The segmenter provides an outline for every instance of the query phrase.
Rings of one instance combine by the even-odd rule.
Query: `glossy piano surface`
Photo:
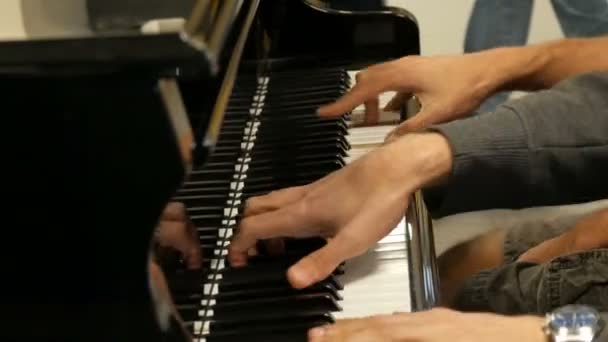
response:
[[[132,31],[104,32],[98,27],[87,35],[13,40],[0,43],[0,86],[6,110],[28,120],[23,124],[45,132],[44,122],[49,120],[62,129],[53,135],[29,134],[41,157],[15,178],[15,212],[28,199],[27,194],[40,193],[41,209],[19,228],[8,231],[7,239],[19,246],[32,241],[30,232],[34,229],[36,237],[25,260],[36,267],[46,260],[41,269],[21,277],[11,258],[4,258],[6,271],[15,282],[4,302],[20,321],[2,334],[27,338],[53,336],[63,340],[184,340],[181,329],[164,330],[157,316],[159,306],[152,299],[147,264],[153,232],[164,204],[172,198],[191,203],[189,212],[200,227],[201,247],[205,253],[218,250],[217,233],[228,234],[223,224],[234,226],[235,222],[222,220],[225,205],[237,207],[226,199],[235,180],[235,166],[242,158],[242,134],[258,125],[250,122],[251,91],[260,90],[259,72],[276,77],[267,85],[274,95],[260,112],[267,124],[260,129],[244,185],[243,198],[280,187],[311,182],[342,166],[349,145],[345,138],[347,128],[342,119],[319,124],[312,115],[316,106],[338,96],[347,86],[346,70],[420,51],[415,19],[404,10],[347,8],[341,2],[263,0],[258,10],[256,1],[225,1],[240,9],[230,24],[215,27],[219,32],[230,31],[218,48],[201,52],[200,47],[183,40],[181,30],[145,35]],[[339,299],[334,295],[339,284],[330,280],[295,297],[295,305],[311,310],[305,320],[285,321],[300,333],[308,326],[331,322],[330,312],[339,309]],[[205,329],[204,323],[192,301],[206,298],[193,298],[187,287],[204,283],[179,282],[178,269],[166,270],[173,286],[185,285],[185,291],[173,293],[189,329]],[[278,274],[266,279],[258,293],[292,294]],[[287,304],[294,299],[288,296],[283,301],[270,297],[269,301],[299,317],[303,314]],[[335,78],[314,84],[313,70],[331,70]],[[238,299],[238,282],[248,278],[237,274],[232,291],[221,294],[228,300]],[[295,245],[294,253],[303,253],[318,246],[319,240]],[[247,39],[242,58],[236,51],[243,35]],[[33,155],[31,148],[17,148],[17,156]],[[230,331],[233,319],[214,324]],[[229,317],[230,300],[217,313]],[[274,66],[259,62],[264,56],[274,59]],[[256,17],[250,30],[246,23],[252,13]],[[193,145],[186,145],[188,134],[193,134]],[[9,161],[18,166],[22,159],[17,157]],[[284,111],[295,115],[285,122]],[[294,74],[303,70],[307,78]],[[76,236],[76,244],[66,239]]]

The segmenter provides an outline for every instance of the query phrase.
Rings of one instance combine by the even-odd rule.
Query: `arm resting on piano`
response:
[[[430,211],[437,217],[468,211],[499,208],[521,208],[534,206],[576,203],[604,198],[608,192],[608,112],[608,73],[592,73],[578,76],[564,81],[553,88],[507,103],[494,112],[429,128],[442,133],[450,143],[454,157],[452,173],[443,185],[425,189],[425,197]]]
[[[365,104],[368,122],[372,123],[377,115],[378,95],[387,91],[396,91],[400,93],[386,106],[385,110],[398,110],[409,97],[401,94],[416,95],[422,107],[421,111],[401,124],[391,135],[397,136],[436,124],[471,116],[483,101],[496,92],[508,90],[540,90],[549,88],[566,79],[580,74],[598,71],[608,71],[608,58],[600,58],[608,54],[608,35],[607,37],[566,39],[522,47],[509,47],[499,48],[461,55],[433,56],[408,56],[392,61],[375,65],[357,74],[357,82],[351,91],[338,100],[319,109],[320,115],[330,117],[340,115],[361,104]]]
[[[590,38],[576,38],[562,39],[539,44],[521,47],[508,47],[498,48],[490,51],[498,65],[493,75],[493,92],[508,90],[538,90],[550,88],[566,79],[578,75],[598,71],[608,71],[608,58],[600,58],[608,53],[608,36]]]
[[[544,342],[549,341],[543,330],[544,322],[543,317],[530,315],[522,316],[505,316],[488,313],[464,313],[441,308],[435,308],[431,310],[412,313],[399,313],[340,321],[332,325],[316,328],[309,332],[309,342],[358,341],[384,341],[388,342],[411,341],[432,342],[455,341],[480,341],[509,342],[513,341],[528,342]]]

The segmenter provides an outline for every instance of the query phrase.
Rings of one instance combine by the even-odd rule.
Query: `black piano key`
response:
[[[308,341],[307,329],[297,329],[299,330],[287,331],[279,331],[255,333],[245,335],[238,331],[234,333],[219,334],[204,336],[204,342],[241,342],[245,340],[248,342],[306,342]]]
[[[295,88],[287,87],[280,88],[278,87],[273,87],[267,90],[261,95],[279,96],[279,97],[283,96],[287,97],[293,95],[298,96],[302,94],[303,90],[301,88],[293,87]],[[344,93],[349,89],[349,85],[345,82],[339,82],[332,84],[326,84],[314,85],[314,90],[309,92],[315,92],[334,91],[338,93]]]
[[[342,120],[335,120],[329,121],[320,120],[304,123],[299,125],[292,130],[287,131],[284,124],[280,121],[264,123],[260,125],[255,136],[267,134],[278,134],[287,135],[295,131],[301,134],[305,134],[311,131],[316,131],[321,130],[333,132],[336,134],[347,135],[348,131],[347,125]]]
[[[311,316],[286,317],[269,321],[247,321],[243,322],[217,321],[210,322],[209,327],[209,331],[205,336],[211,338],[215,337],[240,336],[251,336],[267,334],[274,334],[288,332],[293,332],[304,333],[310,329],[316,327],[331,324],[335,321],[330,315],[313,315]],[[197,331],[192,324],[191,329],[193,335],[199,335],[201,331]]]
[[[229,195],[226,190],[226,192],[217,194],[195,194],[191,193],[186,195],[178,195],[172,198],[174,201],[178,201],[184,203],[188,207],[190,204],[195,205],[199,203],[202,203],[210,205],[222,206],[228,204],[230,199]]]
[[[236,330],[245,334],[257,331],[280,330],[292,330],[300,328],[310,328],[323,325],[335,323],[335,318],[329,313],[321,314],[307,315],[299,314],[281,317],[270,322],[252,317],[246,320],[236,321],[228,321],[208,320],[210,335],[221,333],[229,333]],[[194,330],[194,325],[192,321],[188,326],[193,333],[200,333],[202,329]]]
[[[247,173],[247,179],[252,178],[268,176],[275,177],[275,179],[291,179],[299,177],[306,177],[307,174],[327,174],[340,169],[344,166],[344,162],[338,159],[336,160],[311,162],[305,163],[301,163],[297,165],[279,164],[270,166],[258,167],[255,169],[249,169]]]
[[[193,172],[174,198],[185,202],[197,230],[202,253],[216,259],[228,248],[224,242],[230,239],[218,237],[220,229],[230,224],[234,230],[239,216],[226,220],[223,209],[233,204],[234,183],[245,188],[236,191],[242,202],[250,196],[290,186],[310,183],[342,167],[349,146],[345,138],[348,133],[348,126],[344,116],[332,119],[321,119],[315,114],[318,107],[339,97],[349,88],[350,80],[347,74],[338,67],[321,71],[294,70],[269,74],[270,80],[261,89],[254,75],[240,75],[226,111],[219,141],[204,167]],[[199,321],[198,310],[203,299],[216,299],[210,334],[205,336],[208,341],[238,339],[273,341],[291,337],[306,341],[306,332],[312,325],[332,323],[325,315],[336,308],[329,305],[319,310],[326,303],[319,299],[326,295],[334,301],[340,300],[338,291],[342,286],[333,275],[325,280],[302,290],[292,289],[286,278],[286,269],[301,257],[325,244],[324,239],[287,239],[285,245],[285,255],[273,256],[259,248],[261,254],[250,259],[249,266],[237,269],[227,266],[215,273],[211,269],[211,259],[204,260],[205,271],[187,273],[181,269],[171,274],[168,280],[178,306],[192,310],[179,310]],[[263,306],[264,300],[273,305],[275,312],[264,317],[255,313],[253,303]],[[204,284],[216,286],[219,292],[211,297],[202,294]],[[246,163],[247,173],[243,169],[235,170],[235,165]],[[243,142],[253,141],[253,149],[245,148]],[[283,330],[279,331],[276,322],[282,319]],[[255,318],[261,320],[257,324],[245,323]],[[333,274],[343,273],[343,267],[338,267]],[[256,101],[263,101],[263,106],[256,105]],[[307,300],[304,304],[305,295],[311,296]],[[316,308],[310,310],[316,300]]]
[[[180,311],[185,313],[189,311],[202,311],[201,319],[208,318],[212,318],[215,320],[236,320],[247,319],[248,317],[255,316],[261,319],[273,319],[294,313],[323,314],[329,312],[340,311],[341,308],[336,300],[332,296],[324,294],[303,294],[289,297],[265,298],[238,302],[218,303],[208,308],[189,310],[185,309]],[[188,318],[193,317],[188,314]]]
[[[336,144],[323,146],[307,145],[292,145],[291,148],[287,149],[292,157],[303,159],[324,154],[323,158],[331,158],[330,156],[338,155],[341,157],[347,157],[347,152],[342,145],[335,143]],[[261,159],[266,160],[275,158],[277,153],[287,154],[281,152],[284,150],[261,149],[259,149],[254,149],[252,154],[239,158],[239,162],[246,158],[247,158],[254,162]]]
[[[266,151],[276,152],[278,150],[292,149],[296,151],[303,149],[314,147],[320,147],[338,145],[344,148],[344,150],[349,150],[350,146],[345,137],[337,137],[336,135],[326,134],[325,136],[319,137],[308,137],[298,140],[292,140],[292,139],[281,141],[278,138],[275,142],[267,138],[266,141],[256,141],[253,149],[250,153],[252,156],[256,153],[260,153]]]
[[[318,131],[316,132],[307,132],[307,134],[303,134],[295,132],[289,135],[274,136],[270,135],[257,135],[255,142],[255,149],[259,144],[260,146],[269,145],[276,148],[282,144],[286,144],[286,146],[290,143],[296,144],[301,143],[312,143],[320,140],[324,140],[335,139],[337,134],[333,131]]]
[[[275,168],[280,169],[285,165],[289,165],[293,168],[306,168],[318,163],[323,160],[342,160],[342,156],[338,154],[322,155],[311,155],[301,158],[296,158],[292,155],[282,153],[277,154],[278,159],[257,159],[247,164],[250,170],[261,170],[270,168],[271,169]]]
[[[184,292],[174,294],[173,299],[177,305],[201,305],[202,300],[209,300],[213,299],[224,302],[251,300],[257,298],[267,298],[287,296],[291,296],[301,294],[311,294],[318,293],[329,294],[337,300],[342,300],[342,297],[335,286],[329,281],[324,281],[312,285],[302,289],[296,289],[288,285],[262,288],[251,288],[227,292],[221,292],[214,295],[206,295],[200,292]]]
[[[347,128],[349,124],[343,117],[331,118],[320,118],[315,116],[305,115],[300,115],[296,116],[286,112],[285,115],[267,116],[257,116],[248,121],[245,125],[245,127],[250,127],[254,126],[258,128],[261,126],[264,127],[274,125],[281,125],[285,128],[286,126],[296,128],[306,125],[331,122],[337,122],[342,124]]]

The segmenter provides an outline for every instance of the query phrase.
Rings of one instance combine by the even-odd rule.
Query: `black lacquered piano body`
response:
[[[1,333],[13,337],[71,340],[157,340],[186,338],[175,321],[167,333],[157,317],[158,303],[153,300],[147,270],[150,247],[159,214],[166,203],[183,195],[185,179],[196,179],[196,173],[189,174],[192,163],[202,173],[213,169],[213,164],[226,155],[218,143],[234,122],[226,115],[231,101],[221,105],[220,97],[238,93],[242,77],[230,74],[230,62],[239,64],[238,75],[258,73],[262,56],[274,60],[265,70],[316,69],[359,69],[370,64],[419,52],[418,28],[413,17],[406,11],[395,9],[349,11],[347,7],[334,8],[328,1],[247,1],[234,6],[234,20],[215,29],[226,36],[222,44],[210,45],[202,51],[190,45],[177,33],[143,36],[130,32],[122,34],[97,34],[91,37],[9,42],[0,43],[0,84],[3,102],[9,113],[19,113],[24,127],[32,131],[30,142],[16,148],[14,185],[7,190],[14,200],[8,207],[13,216],[28,218],[18,221],[5,238],[16,246],[18,255],[23,253],[22,263],[35,270],[24,272],[8,255],[3,261],[8,287],[3,305],[12,325]],[[174,85],[178,86],[194,135],[195,149],[187,150],[188,130],[184,125]],[[308,178],[284,178],[278,185],[289,185],[293,181],[309,181],[340,166],[329,163]],[[422,202],[409,213],[413,224],[423,224],[425,219]],[[36,216],[23,210],[34,192],[37,196]],[[240,38],[247,37],[242,56],[235,52]],[[260,193],[269,189],[252,181],[251,188]],[[306,165],[306,157],[293,161]],[[277,141],[268,137],[268,147]],[[328,298],[314,299],[326,304]],[[273,154],[271,148],[260,153]]]

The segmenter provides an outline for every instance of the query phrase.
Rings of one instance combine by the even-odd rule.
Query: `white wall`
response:
[[[0,39],[10,39],[21,38],[25,36],[25,30],[22,18],[21,4],[19,0],[0,0]]]
[[[52,37],[88,34],[86,4],[85,0],[0,0],[0,39],[21,39],[27,37]]]
[[[84,0],[0,0],[0,39],[22,38],[26,36],[41,36],[67,33],[66,26],[85,28]],[[422,53],[426,55],[452,53],[461,53],[466,25],[474,0],[387,0],[387,4],[405,8],[414,14],[419,21],[421,32]],[[535,5],[530,34],[530,42],[537,42],[560,37],[561,33],[550,4],[549,0],[537,0]],[[22,13],[27,13],[24,21]]]

